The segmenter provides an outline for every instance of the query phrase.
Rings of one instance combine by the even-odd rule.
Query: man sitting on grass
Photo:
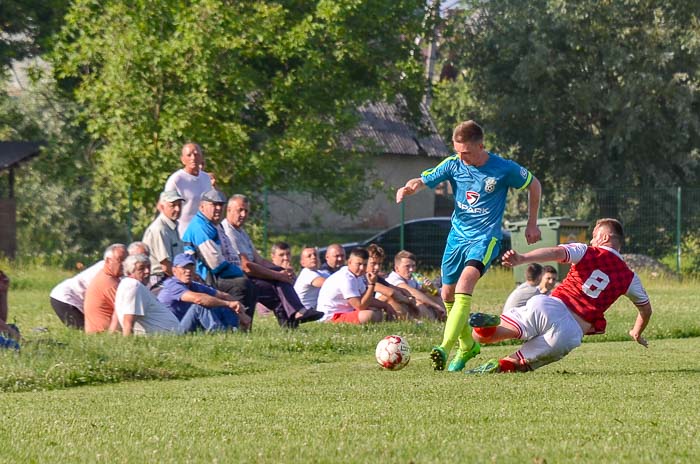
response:
[[[363,324],[371,322],[382,322],[386,314],[386,320],[392,320],[396,318],[396,313],[388,303],[379,300],[374,297],[377,275],[373,272],[366,272],[369,255],[365,248],[356,248],[351,251],[347,264],[326,279],[320,291],[318,301],[318,310],[323,311],[323,321],[338,323]],[[362,280],[366,273],[367,285]]]
[[[128,336],[134,334],[148,334],[168,332],[175,333],[179,332],[179,321],[171,311],[159,302],[146,286],[150,277],[150,258],[144,255],[132,255],[125,259],[123,265],[125,277],[119,283],[115,298],[115,313],[121,326],[123,335]]]
[[[543,267],[537,263],[530,263],[526,269],[525,276],[526,281],[521,284],[512,291],[505,302],[503,310],[505,311],[517,307],[524,306],[530,298],[540,293],[538,286],[542,277]]]
[[[648,343],[642,336],[652,314],[652,308],[647,294],[638,276],[627,266],[619,252],[624,240],[624,233],[621,223],[614,219],[599,219],[596,224],[590,246],[580,243],[565,244],[554,247],[537,249],[521,255],[513,250],[506,251],[502,259],[504,265],[513,266],[536,261],[555,261],[572,263],[571,269],[561,285],[555,288],[550,296],[537,295],[530,299],[525,306],[507,310],[500,316],[478,313],[470,314],[469,323],[473,328],[473,338],[480,343],[494,343],[509,339],[521,339],[526,341],[516,352],[499,360],[491,360],[467,373],[522,372],[533,370],[561,359],[581,344],[584,335],[601,334],[605,332],[606,324],[604,313],[620,296],[625,295],[637,306],[638,312],[634,326],[628,333],[636,342],[647,348]]]
[[[368,272],[377,273],[377,279],[375,287],[376,292],[375,297],[382,301],[386,301],[396,312],[399,319],[420,318],[420,311],[416,305],[416,301],[409,291],[401,288],[381,275],[381,267],[385,258],[385,253],[383,248],[373,243],[368,246],[367,249],[369,256],[367,267]],[[366,277],[365,278],[365,284],[367,284]]]
[[[318,270],[319,261],[317,249],[313,247],[306,247],[301,250],[300,261],[302,268],[294,284],[294,289],[303,305],[307,308],[315,309],[318,304],[318,295],[322,286],[329,274]]]
[[[394,259],[394,271],[390,273],[387,279],[390,283],[408,291],[414,298],[418,307],[420,317],[432,320],[438,320],[443,321],[446,317],[446,313],[443,302],[439,296],[432,296],[423,291],[420,284],[412,276],[416,269],[416,258],[414,254],[405,250],[398,252]]]
[[[184,333],[202,329],[208,332],[235,328],[240,325],[245,331],[250,327],[251,319],[245,312],[241,303],[236,301],[228,294],[206,285],[194,282],[193,277],[195,273],[195,262],[192,256],[188,254],[182,253],[174,257],[171,268],[174,275],[163,282],[163,287],[158,296],[158,300],[172,311],[180,322],[180,331]]]

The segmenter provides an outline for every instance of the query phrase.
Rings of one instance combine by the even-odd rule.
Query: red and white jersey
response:
[[[589,333],[604,333],[606,324],[604,313],[620,296],[625,295],[636,305],[640,306],[649,302],[648,296],[638,276],[627,266],[622,257],[615,249],[603,246],[599,247],[593,247],[580,243],[560,245],[566,252],[566,258],[562,261],[572,263],[572,267],[563,282],[553,290],[551,296],[558,298],[572,311],[579,315],[584,320],[591,323],[593,327]]]

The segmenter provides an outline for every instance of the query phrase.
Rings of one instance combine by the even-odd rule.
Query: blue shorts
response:
[[[450,231],[443,256],[441,269],[442,275],[442,282],[449,285],[457,283],[462,272],[468,261],[473,260],[481,262],[484,265],[482,275],[489,268],[492,260],[497,257],[500,250],[500,240],[495,237],[485,237],[471,241],[465,240],[452,230]]]

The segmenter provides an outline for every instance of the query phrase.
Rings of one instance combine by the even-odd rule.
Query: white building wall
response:
[[[270,229],[274,231],[319,229],[324,230],[379,230],[398,224],[401,217],[400,205],[395,203],[395,192],[398,187],[404,185],[408,179],[419,176],[422,171],[438,164],[442,159],[422,156],[377,155],[374,159],[374,167],[367,171],[366,182],[369,184],[378,179],[383,180],[384,188],[380,190],[375,190],[372,198],[366,201],[355,216],[337,214],[328,203],[321,199],[312,199],[310,194],[294,193],[269,193],[268,200]],[[426,189],[407,199],[405,203],[405,220],[434,216],[434,191]]]

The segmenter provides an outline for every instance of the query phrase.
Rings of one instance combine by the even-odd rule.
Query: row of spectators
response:
[[[136,333],[179,332],[251,329],[257,305],[261,305],[273,313],[282,327],[295,328],[300,324],[319,320],[335,322],[362,323],[401,318],[418,318],[445,319],[444,306],[439,298],[422,292],[411,274],[415,268],[415,257],[406,251],[395,257],[395,271],[384,279],[378,272],[384,258],[383,250],[375,246],[351,251],[346,264],[343,248],[338,245],[329,246],[324,268],[319,268],[315,248],[304,248],[301,258],[303,268],[298,280],[290,264],[289,247],[274,247],[272,261],[261,257],[244,228],[251,208],[247,196],[237,194],[228,198],[215,187],[215,179],[201,169],[204,162],[201,149],[197,144],[189,143],[183,146],[181,156],[182,168],[170,176],[157,204],[159,214],[146,230],[142,241],[130,245],[112,244],[104,251],[104,259],[55,287],[50,294],[50,302],[56,313],[66,325],[83,329],[87,332],[120,331],[125,335]]]

